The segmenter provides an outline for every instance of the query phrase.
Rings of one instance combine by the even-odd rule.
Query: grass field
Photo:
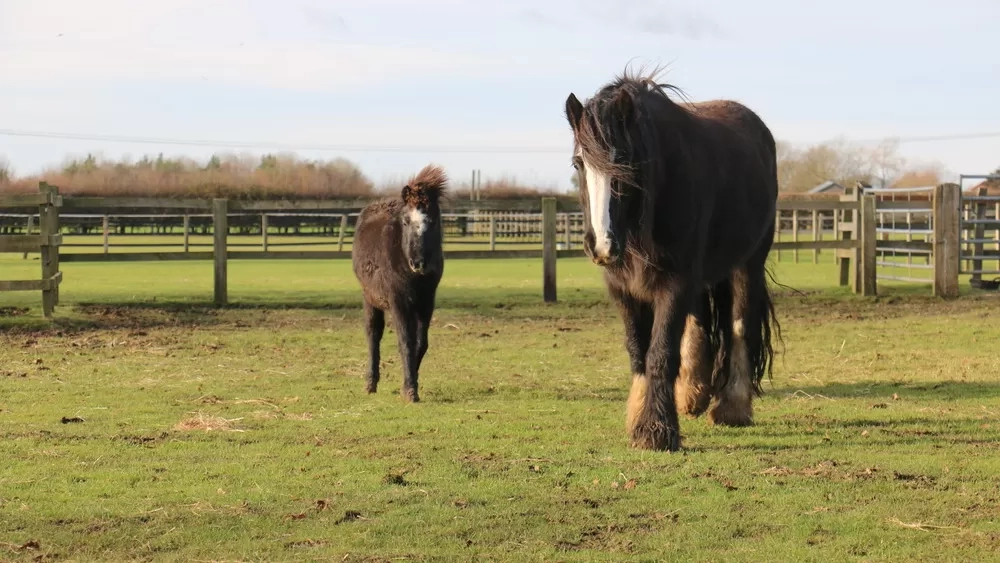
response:
[[[39,293],[0,293],[0,560],[479,561],[988,561],[1000,541],[1000,423],[997,297],[973,293],[951,303],[932,299],[928,287],[883,283],[884,296],[864,300],[832,286],[836,276],[833,264],[776,264],[777,280],[802,292],[781,291],[777,306],[786,342],[751,429],[714,428],[702,420],[682,421],[684,452],[671,454],[630,450],[624,434],[624,404],[630,379],[619,319],[605,298],[596,267],[575,258],[558,264],[560,304],[541,303],[541,263],[536,260],[449,261],[421,377],[421,404],[403,404],[398,395],[400,376],[393,331],[383,343],[383,382],[377,395],[363,393],[365,353],[357,287],[347,261],[231,261],[229,269],[231,309],[211,308],[212,263],[66,264],[56,321],[41,320]],[[0,278],[36,278],[38,262],[0,255]]]

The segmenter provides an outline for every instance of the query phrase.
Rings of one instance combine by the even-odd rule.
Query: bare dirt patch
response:
[[[235,423],[243,419],[242,418],[228,419],[221,417],[200,412],[193,414],[179,422],[174,426],[174,430],[179,431],[203,431],[208,432],[215,431],[238,432],[244,432],[246,431],[235,427]]]

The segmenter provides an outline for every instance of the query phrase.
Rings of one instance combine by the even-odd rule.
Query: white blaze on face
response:
[[[611,241],[609,237],[611,230],[610,205],[611,199],[611,182],[608,176],[594,168],[580,152],[579,155],[583,161],[586,184],[588,192],[590,220],[595,236],[595,255],[600,256],[607,256],[611,249]]]
[[[409,217],[411,222],[414,226],[418,235],[422,235],[427,229],[427,217],[425,213],[418,209],[411,209],[409,212]]]

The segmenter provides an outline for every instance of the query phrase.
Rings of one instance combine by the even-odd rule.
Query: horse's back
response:
[[[717,154],[726,169],[717,176],[721,181],[713,215],[709,247],[715,253],[721,255],[732,253],[738,263],[769,249],[773,238],[774,216],[778,191],[776,153],[776,144],[772,132],[759,115],[744,104],[731,100],[719,99],[690,104],[689,108],[714,132]],[[743,240],[745,245],[733,244],[734,240]]]
[[[713,123],[719,130],[728,131],[742,141],[750,143],[765,156],[773,161],[776,157],[776,143],[772,132],[760,116],[754,111],[742,103],[733,100],[717,99],[688,104],[688,109],[703,119]]]

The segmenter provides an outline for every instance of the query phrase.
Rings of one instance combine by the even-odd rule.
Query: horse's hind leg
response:
[[[376,393],[380,375],[380,343],[383,336],[385,323],[385,316],[384,311],[365,303],[364,307],[365,317],[365,328],[369,351],[369,368],[366,377],[366,391],[369,393]]]
[[[675,385],[675,394],[678,411],[690,417],[698,417],[708,408],[712,395],[713,354],[708,332],[711,326],[711,306],[709,294],[706,290],[694,306],[694,311],[687,317],[684,334],[681,341],[681,366],[679,375]]]
[[[762,273],[752,272],[745,268],[739,268],[731,275],[732,313],[731,338],[728,338],[728,357],[723,364],[724,373],[721,389],[717,390],[716,399],[711,406],[708,414],[710,423],[729,426],[747,426],[752,424],[753,414],[752,402],[755,385],[753,357],[761,351],[760,312],[761,305],[767,297]],[[761,287],[765,293],[761,296]]]

